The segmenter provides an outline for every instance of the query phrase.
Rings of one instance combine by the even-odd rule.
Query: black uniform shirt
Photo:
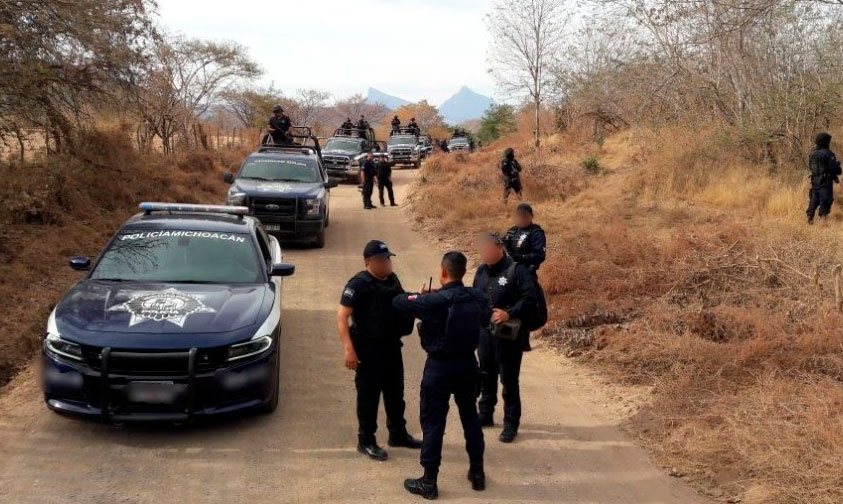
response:
[[[364,175],[368,178],[372,178],[377,175],[378,170],[373,160],[366,159],[363,163],[362,168]]]
[[[400,281],[394,273],[382,281],[364,270],[350,279],[343,290],[340,301],[340,305],[352,308],[352,335],[356,348],[361,340],[376,338],[380,344],[387,342],[394,342],[400,345],[400,336],[408,334],[412,331],[412,320],[401,316],[393,307],[391,302],[395,295],[403,291]],[[379,292],[378,290],[394,292],[386,299],[378,299],[385,294]]]
[[[473,286],[483,291],[490,300],[492,308],[505,309],[511,318],[520,318],[524,315],[532,312],[537,304],[537,293],[534,280],[528,268],[521,264],[516,264],[511,279],[507,274],[514,261],[509,256],[505,256],[495,265],[481,265],[476,272]]]
[[[392,170],[389,162],[385,160],[381,160],[377,165],[377,177],[382,181],[388,179],[391,175]]]
[[[834,153],[830,150],[826,148],[816,148],[809,154],[809,169],[811,172],[811,182],[814,187],[832,186],[841,174],[841,166]]]
[[[507,231],[507,250],[510,255],[515,261],[525,265],[533,272],[537,271],[546,258],[546,235],[542,228],[536,224],[532,224],[524,228],[514,226]]]
[[[520,165],[516,159],[510,159],[504,158],[501,162],[501,170],[504,176],[510,178],[519,177],[521,169]]]

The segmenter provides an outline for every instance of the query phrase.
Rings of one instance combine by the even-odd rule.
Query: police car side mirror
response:
[[[223,178],[224,182],[231,184],[234,182],[234,177],[232,173],[228,172],[224,173]]]
[[[324,186],[326,189],[330,189],[338,187],[338,182],[335,180],[327,180],[329,181],[325,182]]]
[[[69,264],[72,269],[77,270],[89,270],[91,266],[91,262],[90,258],[83,256],[74,256],[69,259]]]
[[[281,276],[279,277],[289,276],[293,275],[295,271],[295,265],[287,263],[276,263],[272,265],[270,272],[270,276]]]

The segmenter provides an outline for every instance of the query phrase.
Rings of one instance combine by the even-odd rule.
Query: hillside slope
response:
[[[544,160],[523,155],[525,196],[536,208],[536,219],[549,233],[549,255],[540,277],[550,299],[552,321],[540,336],[565,356],[584,360],[620,383],[651,388],[651,397],[629,420],[629,426],[654,453],[659,461],[715,497],[750,503],[833,504],[843,500],[843,317],[835,308],[833,269],[843,256],[843,246],[838,239],[841,214],[837,209],[829,226],[806,227],[802,216],[804,177],[796,173],[761,177],[739,160],[719,161],[709,151],[705,157],[696,152],[705,142],[680,141],[678,135],[632,131],[609,137],[602,148],[561,137],[547,138]],[[471,156],[437,156],[424,167],[412,201],[417,223],[437,235],[456,238],[459,247],[470,248],[469,238],[478,231],[507,229],[509,210],[500,201],[501,183],[496,167],[500,145]]]

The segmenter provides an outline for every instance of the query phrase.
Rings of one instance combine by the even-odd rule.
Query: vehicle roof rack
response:
[[[278,151],[297,152],[307,154],[315,152],[321,161],[322,157],[321,152],[321,147],[318,138],[312,132],[311,128],[306,126],[294,126],[290,128],[287,135],[290,141],[285,143],[276,143],[268,133],[264,138],[258,148],[258,152],[267,152]]]
[[[356,127],[346,128],[340,127],[335,130],[333,134],[334,137],[339,137],[358,138],[368,140],[374,142],[375,140],[375,133],[372,127],[362,128]],[[362,132],[364,136],[360,136]]]
[[[415,128],[410,127],[406,126],[403,126],[396,129],[398,130],[392,130],[389,136],[402,135],[410,135],[419,136],[421,133]]]
[[[216,214],[235,215],[242,219],[244,215],[248,215],[249,211],[248,207],[242,206],[212,205],[177,203],[151,202],[143,202],[139,204],[139,209],[143,211],[146,215],[151,215],[152,212],[166,212],[171,214],[175,212],[198,213],[209,213]]]

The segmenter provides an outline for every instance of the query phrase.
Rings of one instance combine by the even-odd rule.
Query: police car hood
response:
[[[318,182],[283,182],[265,181],[245,179],[237,179],[234,184],[236,190],[242,191],[251,197],[310,198],[316,198],[324,188],[323,184]]]
[[[212,346],[228,344],[249,338],[268,315],[274,296],[269,286],[262,284],[232,285],[176,284],[112,282],[93,280],[85,280],[72,287],[56,308],[56,325],[61,336],[80,343],[105,346],[158,347]]]

